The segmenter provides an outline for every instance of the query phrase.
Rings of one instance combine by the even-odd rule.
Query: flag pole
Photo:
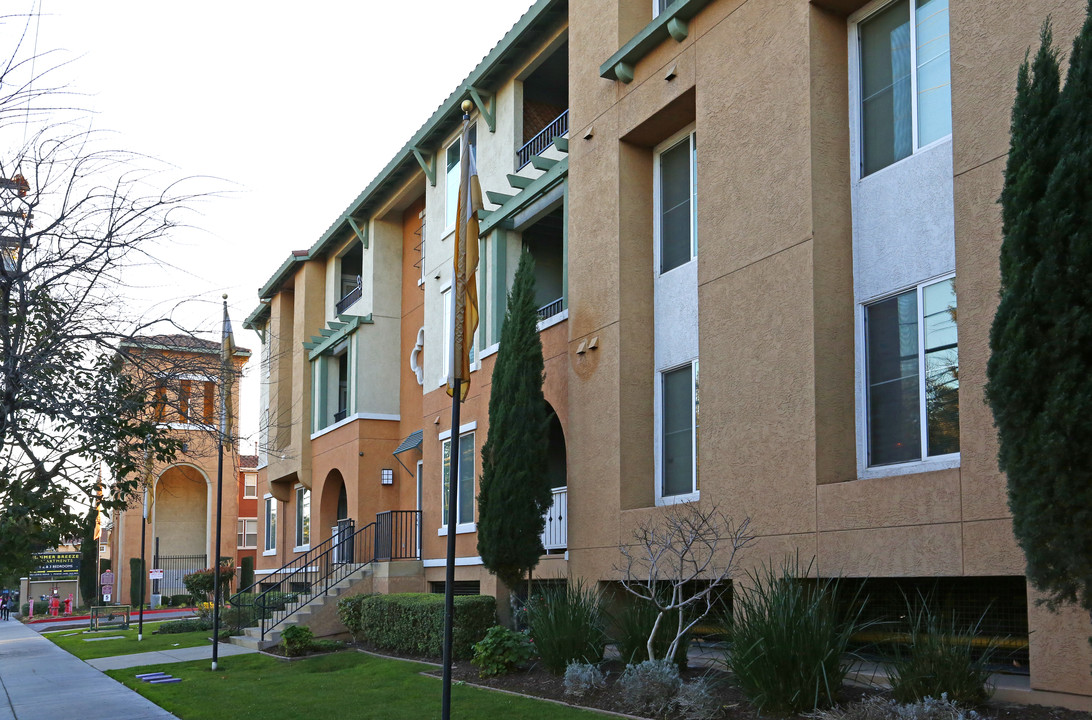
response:
[[[218,454],[216,504],[216,535],[212,563],[214,587],[213,628],[213,639],[211,669],[215,672],[218,668],[218,653],[221,592],[220,581],[220,549],[222,538],[222,498],[223,476],[223,451],[224,439],[227,429],[227,386],[226,373],[230,371],[228,352],[230,328],[227,312],[227,293],[223,295],[222,353],[220,377],[221,394],[220,423],[218,437]]]
[[[442,720],[450,720],[451,684],[453,650],[454,588],[458,490],[461,453],[460,414],[463,397],[463,377],[469,382],[468,354],[466,344],[472,342],[473,330],[467,331],[467,322],[476,326],[476,305],[473,309],[472,320],[467,320],[469,283],[473,272],[470,267],[470,243],[474,244],[473,254],[475,269],[477,260],[477,227],[475,215],[481,200],[473,192],[474,175],[472,154],[469,145],[469,114],[474,105],[468,99],[461,103],[463,126],[460,153],[460,184],[458,196],[452,285],[451,322],[452,333],[449,386],[448,391],[452,398],[449,463],[446,573],[445,578],[445,605],[443,653]],[[471,297],[476,304],[476,293]]]
[[[140,568],[141,577],[140,580],[140,600],[138,620],[138,642],[142,642],[145,597],[147,580],[146,559],[146,530],[148,522],[148,486],[147,484],[150,479],[150,473],[146,473],[143,497],[143,508],[141,525]]]

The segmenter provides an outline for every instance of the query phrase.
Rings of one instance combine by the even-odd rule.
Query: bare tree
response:
[[[672,659],[683,637],[711,611],[718,590],[730,581],[736,569],[737,554],[755,539],[749,532],[749,517],[738,524],[715,506],[703,509],[696,503],[672,505],[658,517],[639,525],[634,531],[632,544],[618,546],[625,563],[614,568],[621,574],[623,588],[635,596],[653,604],[659,611],[647,643],[648,658],[655,661],[654,641],[667,615],[674,613],[678,619],[664,658]]]
[[[0,359],[0,537],[0,567],[10,571],[26,571],[33,553],[77,533],[95,488],[99,469],[104,465],[121,490],[106,505],[118,506],[139,476],[144,456],[165,463],[178,448],[178,441],[149,408],[156,398],[146,379],[155,373],[131,373],[132,359],[145,360],[140,354],[121,355],[125,341],[163,326],[164,318],[140,318],[126,301],[126,275],[156,262],[152,249],[182,223],[182,213],[200,195],[183,191],[181,184],[163,181],[163,173],[146,169],[151,161],[130,153],[101,148],[102,137],[45,106],[50,95],[16,50],[6,63],[0,64]]]

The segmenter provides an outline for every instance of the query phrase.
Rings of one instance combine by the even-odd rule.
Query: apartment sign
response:
[[[78,574],[80,563],[80,552],[53,552],[51,553],[38,553],[34,555],[35,561],[35,568],[30,574],[30,579],[47,579],[63,577]]]

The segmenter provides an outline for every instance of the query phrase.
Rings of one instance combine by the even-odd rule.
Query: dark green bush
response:
[[[444,596],[439,594],[406,593],[402,594],[357,596],[339,601],[339,616],[356,639],[369,642],[376,647],[424,657],[438,657],[443,654]],[[473,644],[483,638],[489,627],[495,624],[496,602],[492,596],[473,595],[454,597],[453,658],[471,658]]]
[[[199,630],[212,630],[212,623],[211,619],[192,618],[187,619],[177,620],[163,623],[156,629],[155,634],[172,634],[189,632]]]
[[[606,641],[603,623],[602,598],[598,592],[579,582],[548,586],[539,594],[532,597],[525,607],[529,632],[545,668],[555,675],[562,675],[570,662],[577,661],[595,664],[602,660]]]
[[[507,674],[532,658],[536,654],[529,637],[524,633],[513,631],[498,624],[488,629],[484,638],[474,645],[472,663],[479,668],[481,677],[486,677]]]
[[[291,657],[295,657],[304,655],[310,651],[315,639],[312,630],[308,627],[300,625],[293,625],[285,628],[282,633],[281,638],[281,644],[286,656]]]
[[[48,611],[48,602],[44,601],[36,600],[34,602],[34,617],[44,616]],[[29,603],[23,603],[21,607],[21,613],[25,618],[29,612]]]
[[[953,618],[946,619],[931,611],[925,598],[920,598],[916,604],[907,603],[907,617],[910,625],[908,647],[895,645],[895,660],[888,666],[888,676],[894,699],[901,703],[911,703],[928,697],[939,698],[945,694],[949,700],[964,705],[979,705],[987,701],[992,693],[988,664],[996,648],[994,641],[987,641],[983,648],[979,642],[981,619],[973,626],[961,625]]]
[[[255,561],[254,557],[248,556],[244,556],[240,562],[240,589],[250,588],[254,583],[254,571]]]
[[[145,577],[144,565],[139,558],[130,558],[129,562],[130,578],[130,603],[134,609],[138,609],[143,602],[147,602],[148,594],[146,589],[142,590],[146,585],[142,582]]]
[[[194,600],[192,596],[188,594],[177,594],[169,596],[168,600],[170,607],[190,607],[194,605]]]
[[[850,637],[859,627],[860,604],[854,600],[849,605],[855,609],[846,614],[839,611],[834,599],[838,580],[805,581],[811,568],[801,568],[797,558],[785,561],[779,570],[768,564],[751,573],[749,587],[741,588],[735,598],[737,614],[730,632],[731,645],[725,659],[744,694],[760,711],[784,714],[804,712],[834,704],[849,667],[844,657]]]
[[[648,659],[647,643],[659,611],[650,601],[630,596],[611,616],[615,630],[614,639],[621,659],[625,664],[640,663]],[[665,615],[658,630],[653,645],[656,658],[663,658],[676,631],[678,612],[674,611]],[[674,660],[681,669],[686,669],[689,644],[689,635],[682,639],[677,647]]]

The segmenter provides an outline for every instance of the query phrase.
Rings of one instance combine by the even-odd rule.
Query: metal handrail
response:
[[[530,163],[532,157],[546,150],[554,140],[568,132],[568,108],[520,148],[517,152],[517,171]]]
[[[336,304],[336,314],[341,314],[354,304],[362,295],[362,282],[358,279],[356,286],[342,297]]]
[[[411,559],[419,557],[418,537],[419,511],[388,511],[377,514],[377,520],[347,534],[351,524],[316,547],[311,549],[228,599],[233,608],[252,608],[263,640],[274,629],[317,597],[327,594],[331,587],[358,570],[378,560]],[[279,578],[272,586],[268,586],[272,577]]]
[[[564,298],[562,297],[548,303],[542,307],[538,308],[536,312],[540,320],[544,320],[560,313],[563,309],[563,304]]]

